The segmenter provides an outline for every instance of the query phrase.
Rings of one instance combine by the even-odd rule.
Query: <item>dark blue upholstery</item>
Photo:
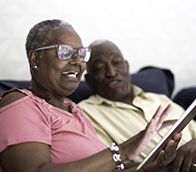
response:
[[[160,94],[164,94],[168,96],[170,98],[174,88],[174,77],[170,70],[157,68],[158,67],[146,67],[144,68],[143,68],[136,73],[130,75],[132,84],[134,84],[138,86],[144,90],[146,92],[152,92]],[[76,91],[69,96],[67,97],[69,98],[73,100],[73,101],[77,103],[82,100],[85,99],[87,99],[90,95],[95,94],[93,89],[84,81],[82,81]]]
[[[186,110],[191,103],[196,99],[196,87],[187,87],[189,88],[184,88],[179,91],[175,96],[173,100],[175,102],[181,106]],[[196,120],[196,116],[195,115],[194,120]]]
[[[150,67],[147,67],[143,68],[136,73],[130,75],[131,77],[131,82],[136,85],[140,87],[146,92],[152,92],[161,94],[165,94],[166,96],[170,97],[173,91],[174,87],[174,77],[170,70],[166,69],[164,69],[148,66]],[[77,103],[82,100],[87,98],[94,93],[93,89],[84,81],[81,81],[78,88],[69,96],[67,97]],[[4,80],[0,80],[0,94],[6,90],[10,89],[13,87],[22,88],[26,88],[30,86],[30,81],[24,81]]]
[[[182,89],[175,95],[174,100],[174,102],[178,103],[180,105],[185,109],[187,109],[190,104],[194,101],[195,98],[196,100],[196,87],[190,87]]]

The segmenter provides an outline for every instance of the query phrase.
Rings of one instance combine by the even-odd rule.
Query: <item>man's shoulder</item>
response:
[[[91,105],[96,104],[97,104],[98,98],[99,100],[98,95],[92,95],[88,98],[83,100],[78,103],[79,106],[83,106],[87,104],[93,104]]]
[[[183,114],[181,113],[184,113],[184,109],[179,105],[176,103],[171,99],[165,95],[164,94],[160,94],[148,92],[144,93],[146,99],[147,99],[153,102],[159,102],[161,105],[166,106],[169,104],[173,105],[172,106],[172,110],[173,109],[171,113],[173,113],[178,116]]]

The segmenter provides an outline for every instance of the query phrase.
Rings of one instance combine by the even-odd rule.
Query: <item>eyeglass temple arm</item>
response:
[[[50,45],[52,46],[48,46],[35,49],[35,51],[47,49],[54,48],[58,46],[56,45]]]

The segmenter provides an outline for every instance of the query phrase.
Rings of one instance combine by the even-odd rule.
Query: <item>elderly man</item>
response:
[[[172,106],[172,112],[168,115],[168,119],[177,119],[182,115],[184,111],[181,107],[170,100],[167,96],[159,94],[143,92],[141,88],[130,84],[130,79],[129,66],[128,62],[124,59],[122,54],[118,47],[112,42],[105,40],[97,40],[90,45],[92,52],[90,60],[87,64],[87,74],[84,76],[87,82],[94,90],[97,94],[92,96],[85,100],[79,103],[86,115],[93,124],[100,139],[108,146],[113,142],[120,143],[142,130],[151,119],[156,110],[159,105],[165,107],[170,103]],[[173,170],[176,171],[182,170],[189,171],[196,162],[196,138],[196,123],[192,120],[188,126],[184,129],[177,156],[173,164]],[[140,162],[167,132],[169,128],[163,130],[150,141],[147,147],[139,156],[135,158],[135,162]]]

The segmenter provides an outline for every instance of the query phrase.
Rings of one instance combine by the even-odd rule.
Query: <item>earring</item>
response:
[[[32,67],[36,69],[38,67],[36,65]]]

